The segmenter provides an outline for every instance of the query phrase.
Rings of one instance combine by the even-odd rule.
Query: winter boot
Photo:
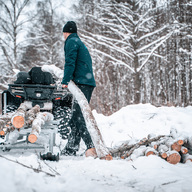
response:
[[[97,156],[97,154],[95,148],[91,148],[87,150],[86,149],[85,156],[88,157],[92,157],[96,158]]]
[[[71,149],[66,149],[66,148],[62,150],[61,153],[62,156],[76,156],[76,151]]]

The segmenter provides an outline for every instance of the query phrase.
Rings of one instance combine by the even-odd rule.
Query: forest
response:
[[[145,103],[149,103],[155,106],[178,106],[185,107],[192,104],[192,24],[191,16],[192,12],[192,0],[84,0],[68,1],[38,0],[34,1],[30,0],[0,0],[0,81],[0,91],[2,92],[13,79],[14,71],[18,70],[23,71],[29,71],[33,66],[54,65],[62,69],[64,68],[64,52],[63,48],[64,42],[62,31],[63,25],[69,20],[73,20],[77,23],[79,36],[86,45],[91,53],[97,86],[94,91],[91,103],[92,109],[96,109],[100,113],[107,115],[111,114],[123,107],[132,104]]]

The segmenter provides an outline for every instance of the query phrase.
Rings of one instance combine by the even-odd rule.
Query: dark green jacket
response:
[[[88,50],[78,36],[77,33],[73,33],[68,36],[68,37],[65,42],[64,50],[65,54],[65,59],[64,76],[62,82],[62,84],[64,84],[68,85],[69,81],[72,80],[77,84],[87,85],[94,86],[95,88],[96,85],[93,73],[92,66],[92,62],[91,57]]]

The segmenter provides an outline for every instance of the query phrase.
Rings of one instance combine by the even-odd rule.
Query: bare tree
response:
[[[22,58],[22,63],[26,63],[25,62],[29,63],[30,67],[35,66],[40,66],[44,64],[53,64],[59,67],[63,67],[64,63],[63,62],[63,51],[62,27],[62,23],[58,14],[57,13],[57,9],[60,7],[60,3],[55,4],[52,0],[47,0],[45,1],[38,1],[36,5],[37,15],[36,20],[33,21],[28,34],[29,43],[27,48]]]
[[[0,0],[0,7],[1,11],[0,20],[0,43],[1,55],[4,57],[3,62],[1,59],[1,66],[5,71],[9,71],[11,69],[15,68],[19,68],[19,58],[22,48],[24,44],[24,39],[19,35],[24,33],[23,32],[25,24],[29,21],[27,17],[26,18],[27,12],[27,6],[29,5],[30,1],[31,0],[8,0],[6,1]],[[8,64],[8,68],[7,66],[6,64]]]
[[[156,105],[169,104],[173,102],[173,92],[172,80],[173,76],[171,74],[173,68],[178,72],[178,66],[173,60],[174,57],[178,59],[181,54],[179,49],[177,52],[171,53],[172,46],[167,43],[173,40],[178,43],[179,34],[188,31],[189,25],[183,24],[175,18],[174,14],[182,15],[181,10],[178,6],[189,6],[186,1],[183,5],[179,0],[173,6],[170,1],[142,0],[117,0],[109,1],[95,0],[91,3],[85,0],[81,1],[85,10],[85,7],[87,11],[83,18],[81,36],[87,44],[91,51],[94,59],[94,65],[96,69],[97,86],[96,95],[96,99],[97,105],[103,105],[105,113],[111,110],[108,106],[113,106],[111,111],[115,111],[121,107],[131,103],[149,102]],[[187,95],[189,101],[191,91],[187,93],[186,86],[186,67],[183,73],[176,79],[174,87],[175,102],[180,103],[178,97]],[[188,67],[188,80],[191,75]],[[184,103],[188,100],[183,97]],[[103,89],[107,93],[103,95]],[[190,45],[190,41],[188,41],[187,45]],[[184,40],[187,35],[184,35]],[[180,81],[182,76],[183,80]],[[177,84],[180,82],[180,86]],[[177,47],[179,48],[179,43]]]

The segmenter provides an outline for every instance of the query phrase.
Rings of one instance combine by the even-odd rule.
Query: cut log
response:
[[[188,148],[188,150],[192,151],[192,136],[190,136],[187,138],[187,142],[183,145]]]
[[[5,133],[3,129],[5,125],[5,121],[4,120],[0,120],[0,134],[1,136],[5,135]]]
[[[179,145],[177,141],[173,140],[171,137],[164,143],[172,150],[174,150],[178,152],[181,150],[181,145]]]
[[[164,159],[168,158],[167,157],[167,151],[170,149],[165,145],[162,144],[158,146],[158,151],[160,156]]]
[[[159,148],[158,147],[158,143],[156,142],[152,142],[149,146],[155,149]]]
[[[180,154],[176,151],[171,151],[167,152],[168,157],[167,155],[167,162],[171,163],[172,164],[176,164],[180,162],[181,158]]]
[[[41,131],[41,126],[47,121],[53,120],[54,118],[52,114],[47,112],[39,112],[34,120],[33,119],[32,126],[32,130],[29,136],[28,137],[28,141],[32,143],[35,143],[37,140]]]
[[[41,126],[47,121],[53,120],[54,118],[52,114],[47,112],[39,112],[36,117],[33,121],[32,126],[32,130],[29,136],[28,137],[28,141],[32,143],[35,143],[36,142],[41,131]]]
[[[183,163],[190,162],[192,162],[192,155],[191,155],[187,153],[188,154],[184,154],[183,153],[182,158]]]
[[[181,149],[181,153],[183,154],[187,154],[188,153],[188,149],[186,147],[182,146]]]
[[[171,145],[171,149],[177,151],[177,152],[181,151],[181,145],[178,144],[178,142],[176,142]]]
[[[14,131],[14,127],[12,125],[10,121],[8,122],[4,122],[3,128],[2,126],[0,130],[0,135],[3,136],[4,136],[9,132]]]
[[[0,136],[5,136],[6,134],[6,130],[3,129],[5,128],[1,128],[0,131]]]
[[[166,159],[168,155],[167,156],[167,152],[161,152],[160,154],[161,158]]]
[[[27,107],[23,102],[12,117],[11,121],[14,127],[18,129],[22,128],[24,126],[25,122],[25,113],[27,109]]]
[[[154,155],[158,154],[157,153],[157,152],[154,148],[150,147],[147,147],[146,151],[145,152],[145,156]]]
[[[165,137],[165,135],[159,135],[159,136],[149,139],[143,138],[145,139],[143,139],[138,142],[131,144],[130,145],[128,141],[127,140],[126,145],[123,144],[119,147],[114,148],[116,149],[110,149],[110,151],[112,155],[113,156],[117,156],[115,155],[119,153],[124,155],[122,155],[124,159],[125,158],[129,157],[136,149],[137,149],[141,146],[146,145],[144,146],[149,145],[152,143],[152,142],[160,140],[160,139]]]
[[[110,152],[106,146],[103,139],[99,129],[97,125],[96,121],[92,113],[91,109],[87,100],[84,95],[78,87],[77,87],[71,80],[68,86],[68,87],[70,91],[73,95],[77,101],[80,107],[86,123],[87,128],[91,136],[93,142],[96,149],[97,154],[99,158],[104,158],[111,154],[110,153]],[[106,158],[107,160],[109,159],[107,158]]]
[[[32,124],[33,121],[36,117],[36,115],[39,111],[40,113],[40,106],[39,105],[35,105],[33,108],[26,112],[26,119],[27,117],[26,124],[27,126]]]
[[[177,133],[179,132],[175,129],[173,127],[170,131],[170,135],[175,141],[176,139],[176,141],[179,145],[183,145],[186,141],[187,143],[187,136],[186,136],[183,134]]]

